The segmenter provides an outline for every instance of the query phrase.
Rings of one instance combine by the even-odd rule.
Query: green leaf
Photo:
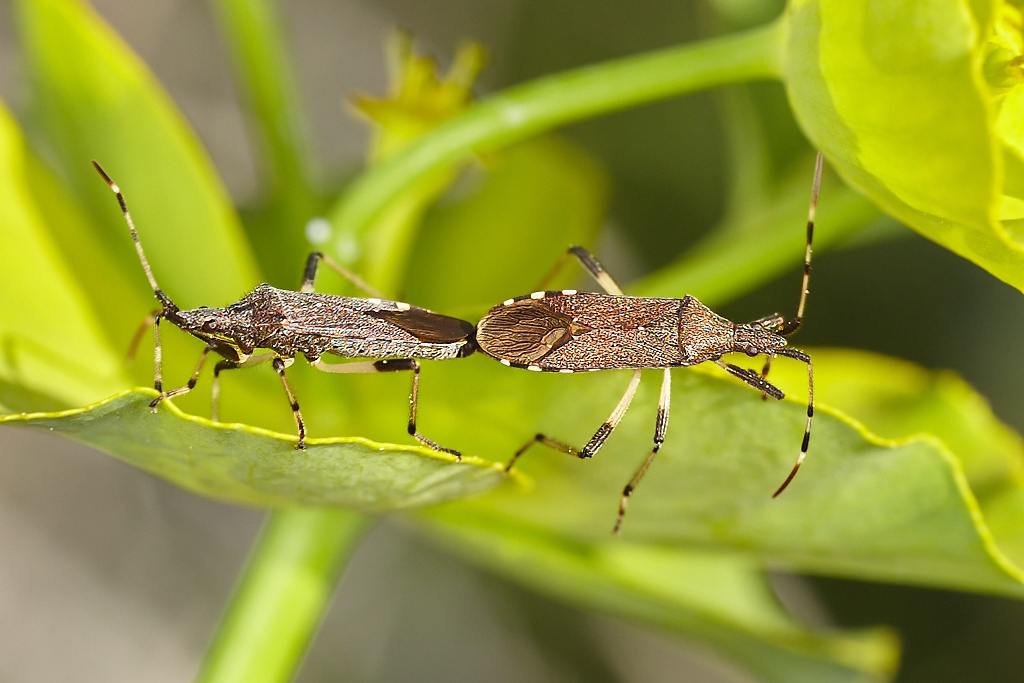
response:
[[[4,225],[3,265],[0,269],[0,382],[0,401],[9,409],[26,410],[51,409],[84,403],[113,392],[127,383],[120,359],[107,343],[100,325],[48,232],[42,208],[33,195],[30,176],[26,169],[28,152],[16,123],[4,108],[0,106],[0,224]],[[58,192],[46,198],[49,209],[65,205],[66,196]]]
[[[717,85],[779,75],[780,25],[776,24],[698,44],[686,45],[548,76],[488,97],[415,141],[408,148],[359,177],[328,215],[338,232],[335,252],[359,255],[375,247],[369,237],[382,214],[391,211],[400,197],[482,154],[502,148],[572,122]],[[381,267],[370,262],[370,270]]]
[[[362,538],[367,521],[360,515],[342,510],[300,509],[277,510],[268,518],[213,641],[210,645],[196,680],[202,682],[241,681],[256,683],[292,680],[327,609],[345,563]]]
[[[670,438],[633,498],[621,542],[609,536],[622,487],[651,447],[657,384],[647,379],[631,413],[592,463],[536,448],[522,460],[522,471],[534,474],[532,489],[505,484],[499,467],[524,440],[540,429],[579,445],[603,421],[627,382],[623,375],[545,376],[505,369],[482,355],[454,363],[424,364],[423,406],[431,436],[460,435],[459,448],[485,457],[460,464],[427,449],[381,445],[359,439],[314,440],[308,452],[295,452],[286,436],[183,416],[170,404],[153,415],[146,406],[153,392],[127,393],[85,411],[3,418],[2,423],[66,433],[203,495],[258,505],[318,504],[380,511],[457,499],[424,514],[433,528],[482,561],[561,598],[698,636],[751,669],[782,680],[879,679],[892,670],[892,648],[882,637],[815,636],[782,615],[755,572],[764,563],[832,574],[1022,595],[1019,571],[1008,559],[1024,557],[1019,531],[1024,512],[1013,435],[1004,432],[965,386],[927,396],[919,406],[909,394],[885,411],[885,391],[860,387],[868,402],[862,418],[896,440],[879,438],[835,410],[818,410],[808,463],[783,498],[769,499],[795,458],[803,426],[802,367],[773,370],[795,401],[763,402],[750,389],[700,371],[676,371]],[[123,185],[162,283],[186,305],[230,302],[256,282],[252,260],[239,238],[237,221],[200,148],[147,72],[93,14],[75,2],[25,1],[19,3],[19,24],[35,94],[33,139],[83,203],[104,220],[82,222],[93,238],[143,291],[123,307],[113,284],[96,304],[104,316],[137,320],[148,293],[111,196],[85,164],[98,156]],[[423,206],[407,198],[471,159],[563,123],[724,82],[778,75],[781,31],[776,26],[558,75],[501,94],[438,129],[364,179],[335,213],[344,237],[365,239],[370,225],[388,212],[392,224],[373,236],[384,242],[411,229]],[[416,244],[430,256],[406,281],[442,303],[465,295],[455,283],[432,279],[474,268],[508,268],[480,292],[513,286],[525,264],[545,269],[546,256],[522,262],[535,235],[503,252],[500,239],[512,233],[521,204],[483,189],[463,206],[439,208],[427,230],[470,246],[473,224],[496,233],[481,241],[493,251],[477,266],[466,251],[442,263],[445,241]],[[806,207],[806,177],[798,201],[784,203],[785,228],[761,234],[745,216],[707,250],[723,254],[716,298],[724,298],[765,278],[787,258],[791,207]],[[386,421],[397,437],[400,421],[381,398],[401,377],[352,378],[338,389],[338,378],[322,377],[311,410],[337,414],[347,427],[315,433],[374,433]],[[572,187],[569,171],[527,157],[573,157],[526,145],[482,160],[496,165],[495,177],[522,193],[530,188],[529,168],[548,170],[563,187]],[[566,232],[591,224],[600,201],[599,173],[593,173],[564,217]],[[821,404],[845,393],[827,379],[858,367],[849,356],[822,354],[819,363]],[[301,556],[315,556],[336,538],[318,544],[315,530],[339,514],[324,510],[299,523]],[[250,411],[237,414],[258,423],[268,409],[290,418],[279,397],[264,402],[262,392],[243,392]],[[315,592],[305,593],[309,615],[324,605],[331,567],[318,562]],[[267,600],[278,609],[304,569],[295,562]],[[699,288],[715,275],[692,264],[673,273]],[[873,213],[855,200],[841,203],[851,226]],[[868,377],[889,381],[885,363],[866,360],[859,368]],[[372,266],[393,272],[397,284],[405,268],[389,261]],[[914,421],[931,401],[941,419]],[[312,616],[290,630],[293,643],[306,633]],[[769,246],[770,267],[748,256]],[[554,202],[547,195],[529,207],[542,212]],[[236,374],[277,381],[270,371]],[[307,367],[291,374],[300,390]],[[747,279],[730,283],[738,265]],[[67,201],[68,215],[86,213]],[[733,253],[742,238],[752,249]]]
[[[285,41],[277,3],[267,0],[218,0],[212,3],[233,62],[236,78],[245,97],[250,121],[251,138],[259,155],[259,173],[262,186],[259,213],[245,224],[260,259],[262,268],[274,281],[291,284],[295,279],[297,266],[310,250],[304,239],[282,239],[282,233],[297,235],[318,210],[311,176],[309,136]]]
[[[948,371],[929,371],[909,362],[872,353],[849,350],[839,351],[826,349],[815,352],[816,372],[815,389],[831,407],[868,426],[873,433],[887,439],[905,439],[922,433],[938,437],[960,462],[974,492],[982,493],[991,487],[998,487],[1018,476],[1024,467],[1024,449],[1020,436],[997,419],[986,401],[955,373]],[[801,368],[779,366],[776,376],[791,385],[802,380]]]
[[[16,2],[17,26],[31,85],[30,134],[62,164],[61,175],[102,221],[93,225],[92,240],[110,250],[126,272],[136,272],[141,287],[145,283],[114,198],[90,166],[90,159],[98,160],[123,189],[159,283],[181,306],[216,305],[231,301],[258,282],[257,271],[231,204],[208,158],[184,120],[147,68],[90,8],[74,0],[33,0]],[[145,314],[135,308],[126,314],[137,322]],[[107,302],[118,302],[117,292],[109,292]]]
[[[1019,151],[1002,131],[1020,131],[1017,86],[1008,92],[987,82],[983,67],[992,55],[996,8],[1005,5],[1010,28],[1019,35],[1019,10],[995,1],[873,2],[866,0],[792,0],[786,19],[789,32],[783,76],[793,108],[805,131],[844,179],[886,211],[922,234],[985,269],[1016,288],[1024,290],[1024,241],[1019,230],[1023,194],[1018,181]],[[999,63],[1010,69],[1021,50],[1009,55]],[[1008,170],[1003,155],[1011,159]]]
[[[872,431],[892,440],[922,435],[939,438],[961,465],[998,548],[1018,566],[1024,566],[1024,455],[1021,437],[998,420],[985,400],[955,374],[947,371],[927,371],[911,363],[864,352],[846,351],[816,352],[816,360],[823,369],[816,375],[816,388],[820,395],[827,396],[830,406],[871,427]],[[798,380],[790,368],[780,368],[779,377]]]
[[[0,423],[64,434],[198,494],[228,502],[265,506],[339,506],[374,512],[415,507],[478,494],[510,480],[498,466],[467,456],[458,464],[453,456],[428,449],[380,444],[361,438],[309,439],[306,451],[295,450],[294,438],[242,425],[219,424],[186,415],[170,404],[153,413],[148,406],[156,391],[125,392],[88,408],[53,413],[1,416]]]
[[[594,159],[573,144],[556,137],[547,135],[488,156],[483,169],[466,180],[469,187],[428,212],[419,234],[403,291],[414,292],[417,304],[457,313],[476,314],[513,293],[535,287],[570,244],[593,244],[605,217],[608,188],[607,175]],[[580,273],[568,272],[575,282]],[[455,263],[460,264],[458,268],[445,267]]]
[[[800,258],[806,239],[806,224],[811,185],[806,169],[814,167],[809,157],[808,162],[767,199],[731,216],[669,266],[638,283],[630,291],[643,295],[658,296],[678,296],[691,293],[709,306],[718,305],[754,288],[768,277],[783,275]],[[832,249],[880,217],[878,210],[858,194],[825,178],[825,201],[818,207],[817,226],[814,244],[815,254]]]
[[[89,7],[77,1],[18,2],[15,15],[32,92],[28,114],[30,139],[43,158],[54,161],[61,184],[40,163],[27,164],[26,181],[43,209],[45,224],[89,298],[118,355],[123,355],[135,330],[157,303],[148,287],[115,198],[90,165],[90,158],[100,161],[122,189],[159,284],[183,308],[231,303],[261,281],[236,215],[209,159],[184,119],[142,62]],[[230,378],[227,385],[245,385],[245,393],[226,387],[224,415],[235,415],[236,398],[247,393],[253,400],[244,414],[261,425],[273,402],[255,398],[279,390],[273,377],[257,372]],[[185,382],[200,351],[199,343],[173,330],[164,335],[164,375],[169,385]],[[151,355],[141,350],[133,379],[113,388],[119,390],[152,380]],[[0,267],[10,267],[18,252],[0,252]],[[53,202],[49,191],[55,188],[66,200]],[[292,285],[299,279],[302,263],[295,263]],[[76,405],[92,402],[101,395],[93,394]],[[36,319],[46,310],[35,309]]]
[[[816,633],[798,623],[783,610],[755,561],[728,555],[625,543],[599,545],[573,542],[538,529],[501,523],[502,534],[494,534],[495,520],[461,514],[454,505],[425,511],[435,536],[453,550],[486,567],[564,601],[631,620],[636,620],[695,639],[765,681],[820,683],[824,681],[883,681],[892,679],[898,659],[898,643],[885,628],[843,633]]]
[[[809,457],[794,482],[777,500],[771,497],[796,459],[806,411],[799,398],[807,380],[782,384],[797,400],[763,401],[748,387],[698,371],[676,371],[673,384],[671,419],[667,439],[649,472],[632,497],[622,536],[631,542],[740,551],[765,562],[817,573],[1024,596],[1021,573],[995,544],[958,459],[932,434],[893,441],[874,436],[858,423],[827,407],[830,394],[819,391]],[[621,490],[650,450],[658,383],[652,378],[642,384],[631,410],[595,459],[585,462],[538,446],[522,457],[520,466],[536,483],[528,496],[507,489],[458,505],[459,514],[489,517],[496,528],[506,520],[563,536],[569,543],[612,544],[611,531]],[[606,417],[628,381],[624,373],[572,376],[549,376],[507,371],[490,379],[488,395],[517,397],[516,402],[532,406],[530,413],[507,415],[489,435],[489,452],[509,453],[537,431],[574,444],[583,444]],[[946,414],[957,430],[993,444],[983,425],[966,409],[962,420],[956,410]],[[825,352],[815,366],[823,377],[844,373],[845,354]]]

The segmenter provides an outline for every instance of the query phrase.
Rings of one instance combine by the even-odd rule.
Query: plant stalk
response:
[[[472,157],[576,121],[717,86],[780,77],[785,24],[781,18],[765,26],[704,41],[593,65],[533,80],[488,97],[422,137],[399,154],[362,174],[328,214],[337,231],[335,243],[350,252],[352,245],[362,245],[373,230],[377,217],[407,189],[428,177],[468,161]],[[402,250],[409,248],[409,239],[385,249],[373,250],[373,262],[362,266],[378,272],[390,259],[403,263]],[[367,250],[362,249],[354,259],[366,258]]]
[[[270,512],[206,655],[196,680],[202,683],[280,683],[292,680],[328,606],[338,578],[368,524],[364,515],[348,510],[295,508]]]

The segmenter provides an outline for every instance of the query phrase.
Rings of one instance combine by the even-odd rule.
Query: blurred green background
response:
[[[263,514],[203,500],[65,441],[4,429],[0,465],[0,613],[0,678],[11,680],[182,680],[191,677]],[[340,585],[338,598],[298,680],[745,681],[744,674],[662,635],[564,607],[467,567],[383,523],[360,548]],[[395,25],[412,31],[421,49],[447,63],[460,40],[474,39],[488,46],[492,58],[479,87],[486,92],[547,73],[667,46],[761,22],[777,13],[779,4],[725,0],[712,3],[508,0],[441,2],[352,1],[295,3],[283,7],[298,78],[322,167],[316,171],[325,185],[338,184],[361,165],[367,127],[348,116],[342,100],[351,93],[384,91],[383,37]],[[798,346],[844,346],[872,350],[956,371],[991,401],[998,416],[1019,430],[1024,426],[1024,394],[1014,361],[1024,329],[1024,302],[1019,293],[950,253],[884,219],[861,242],[816,257],[807,324],[798,337]],[[721,123],[731,97],[752,100],[771,141],[771,163],[783,176],[808,157],[806,143],[789,116],[781,85],[759,85],[695,96],[604,117],[561,131],[600,161],[610,178],[608,230],[594,249],[623,284],[678,256],[722,217],[730,153]],[[789,607],[813,621],[844,626],[892,624],[905,639],[901,681],[1012,681],[1024,663],[1012,636],[1024,623],[1024,607],[1012,601],[913,588],[780,576],[776,584]],[[253,155],[210,6],[198,1],[135,3],[98,0],[92,4],[151,67],[202,138],[236,203],[242,207],[256,198]],[[737,321],[794,308],[799,274],[794,272],[719,311]],[[0,94],[16,110],[26,100],[8,4],[0,4]]]

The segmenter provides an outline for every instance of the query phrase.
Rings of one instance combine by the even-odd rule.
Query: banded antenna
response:
[[[119,203],[145,274],[157,299],[161,302],[166,310],[177,311],[178,307],[170,299],[158,286],[147,258],[145,254],[129,211],[119,187],[94,159],[92,163],[94,167],[115,194]]]

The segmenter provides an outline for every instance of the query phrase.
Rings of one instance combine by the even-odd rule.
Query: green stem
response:
[[[299,232],[316,210],[310,175],[310,147],[298,90],[292,76],[291,62],[282,32],[278,9],[272,0],[214,0],[213,5],[232,58],[236,78],[248,106],[254,141],[260,153],[265,197],[265,220],[248,223],[265,273],[274,274],[276,269],[287,268],[279,275],[293,281],[304,254],[304,240],[280,240],[282,230]],[[291,247],[296,252],[282,254]]]
[[[687,251],[680,260],[628,288],[631,293],[649,296],[680,296],[684,293],[692,294],[708,305],[713,307],[729,301],[786,272],[803,254],[809,188],[802,182],[783,195],[776,196],[755,215],[749,214],[733,223],[722,225],[700,243]],[[827,200],[819,206],[817,224],[829,228],[815,232],[815,253],[820,253],[835,247],[881,217],[882,213],[869,201],[844,185],[828,191]],[[794,306],[796,301],[797,274],[794,270]]]
[[[779,77],[784,25],[780,19],[766,26],[705,41],[586,67],[530,81],[487,98],[418,140],[402,153],[364,173],[328,214],[338,231],[338,244],[361,245],[382,211],[411,186],[429,176],[469,160],[474,156],[575,121],[715,86]],[[399,256],[407,244],[392,244],[389,249],[375,250],[374,260]]]
[[[197,681],[211,683],[242,682],[253,683],[291,681],[327,607],[340,572],[362,534],[367,522],[362,515],[351,511],[295,508],[270,513],[203,663]]]

